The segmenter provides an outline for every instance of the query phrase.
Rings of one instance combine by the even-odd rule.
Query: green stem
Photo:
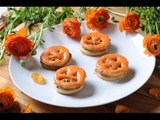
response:
[[[159,34],[159,32],[157,20],[156,21],[155,23],[157,34]]]
[[[145,22],[145,30],[144,31],[146,37],[147,34],[147,19]]]
[[[5,46],[4,48],[5,42],[5,38],[3,38],[3,41],[1,46],[0,47],[0,65],[2,63],[5,57],[4,58],[5,50]]]
[[[129,13],[130,11],[130,7],[126,7],[126,13]]]
[[[32,56],[36,50],[39,45],[40,45],[42,36],[43,26],[44,26],[42,23],[40,30],[39,30],[34,34],[29,36],[28,38],[34,37],[34,42],[35,44],[31,52],[29,53],[31,54],[29,54],[24,58],[20,60],[20,64],[23,66],[24,66],[26,62],[30,55],[31,56]],[[38,40],[37,38],[38,36]]]
[[[23,12],[22,10],[21,13],[18,15],[16,17],[12,22],[11,24],[10,22],[10,27],[11,25],[10,29],[7,34],[10,34],[12,31],[14,27],[14,23],[19,17]]]
[[[149,20],[148,21],[147,19],[148,23],[149,34],[152,34],[152,31],[150,25],[151,27]]]
[[[25,58],[21,59],[20,62],[21,66],[24,66],[26,62],[30,55],[29,53]]]
[[[42,36],[44,24],[41,25],[40,34],[38,38],[38,46],[41,42]],[[38,47],[37,45],[36,48]]]
[[[26,21],[24,27],[27,28],[31,25],[31,22],[30,21]]]
[[[0,58],[0,64],[3,62],[4,58],[5,51],[4,46],[1,51]]]
[[[33,35],[35,35],[35,39],[34,40],[35,44],[31,52],[32,55],[34,51],[35,53],[35,51],[40,44],[41,44],[42,36],[42,35],[44,24],[42,24],[40,30],[41,31],[39,31],[35,34]],[[38,40],[37,38],[38,35]]]

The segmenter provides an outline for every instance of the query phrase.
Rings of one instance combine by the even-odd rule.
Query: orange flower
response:
[[[3,88],[5,89],[0,89],[0,112],[3,111],[7,110],[8,109],[13,105],[15,98],[15,93],[9,88]]]
[[[146,48],[145,52],[151,54],[155,56],[159,56],[160,54],[160,34],[157,34],[153,35],[149,35],[144,38],[143,43],[144,48]]]
[[[139,26],[140,22],[139,17],[136,13],[132,12],[129,13],[120,21],[119,28],[122,33],[124,30],[131,32],[133,32],[139,28]]]
[[[117,105],[115,109],[115,113],[129,113],[130,111],[131,110],[127,107],[123,105]]]
[[[21,113],[32,113],[32,107],[29,103],[25,108],[21,110]]]
[[[78,22],[77,18],[67,18],[63,21],[62,25],[62,29],[64,33],[68,35],[68,36],[72,38],[76,38],[80,36],[81,30],[80,28],[81,24],[82,23]]]
[[[33,46],[33,42],[31,40],[27,39],[27,32],[26,28],[24,28],[20,29],[17,33],[18,34],[9,34],[5,35],[6,40],[5,47],[6,50],[13,55],[17,57],[24,57],[28,55],[31,50]]]
[[[86,12],[86,23],[89,29],[96,30],[102,30],[108,26],[108,21],[110,17],[108,12],[103,8],[96,9],[94,8],[90,8],[92,9],[88,9]]]

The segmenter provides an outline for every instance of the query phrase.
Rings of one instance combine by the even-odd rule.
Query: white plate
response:
[[[61,25],[56,25],[54,32],[51,32],[47,29],[44,30],[43,39],[47,42],[45,42],[44,46],[38,48],[37,52],[38,52],[36,56],[34,56],[34,61],[33,65],[31,62],[25,67],[21,67],[21,66],[16,58],[12,56],[10,60],[9,67],[10,74],[13,81],[17,87],[27,95],[39,101],[49,104],[58,106],[69,107],[88,107],[100,105],[110,103],[125,97],[136,91],[138,89],[148,80],[152,73],[154,69],[155,65],[155,57],[149,56],[143,54],[143,46],[142,42],[143,38],[140,34],[135,33],[133,34],[125,33],[121,33],[118,28],[118,24],[109,24],[108,29],[101,31],[107,34],[111,39],[111,45],[107,53],[118,53],[124,56],[128,59],[129,63],[129,70],[127,75],[124,79],[116,81],[105,81],[97,77],[94,73],[95,66],[96,60],[100,57],[90,57],[85,55],[80,52],[80,45],[79,41],[76,41],[68,37],[62,32]],[[54,78],[54,71],[47,70],[43,68],[40,63],[40,54],[48,47],[54,45],[63,45],[68,48],[71,53],[73,57],[73,61],[72,64],[77,65],[81,67],[86,71],[87,75],[85,88],[77,94],[73,95],[63,95],[58,93],[54,87],[53,76]],[[31,72],[37,72],[42,74],[46,78],[47,84],[43,85],[36,84],[31,78]],[[85,22],[82,22],[81,30],[82,30],[81,36],[91,31],[86,27]]]

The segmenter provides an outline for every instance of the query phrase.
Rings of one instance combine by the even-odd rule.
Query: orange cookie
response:
[[[123,56],[118,54],[108,54],[106,55],[105,55],[98,59],[96,63],[96,67],[95,72],[97,75],[99,77],[105,80],[113,80],[121,78],[127,73],[128,67],[128,63],[127,59]]]
[[[102,55],[104,53],[105,53],[106,50],[110,43],[110,38],[105,34],[98,32],[90,32],[92,33],[88,33],[83,36],[82,37],[80,43],[81,43],[81,47],[80,49],[83,54],[91,56],[95,56]]]
[[[40,61],[43,67],[50,70],[56,70],[62,67],[69,65],[71,63],[72,59],[71,53],[69,53],[69,50],[63,46],[52,46],[48,48],[41,54],[40,59]]]
[[[55,72],[55,76],[54,79],[57,91],[60,93],[65,94],[73,94],[78,92],[83,88],[85,83],[86,73],[83,69],[79,67],[74,65],[69,65],[71,66],[68,66],[61,68]]]

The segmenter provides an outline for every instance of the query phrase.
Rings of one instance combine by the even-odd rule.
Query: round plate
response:
[[[92,57],[84,55],[80,51],[80,37],[76,40],[70,38],[62,32],[62,28],[61,24],[54,26],[55,29],[54,32],[50,32],[48,29],[44,29],[43,38],[45,41],[44,45],[39,47],[37,50],[37,54],[32,59],[28,61],[27,65],[24,67],[21,66],[16,58],[12,56],[10,60],[9,67],[9,71],[12,79],[16,86],[27,95],[36,100],[52,105],[67,107],[87,107],[96,106],[113,102],[129,95],[139,89],[143,85],[147,82],[153,71],[155,66],[155,57],[151,56],[148,56],[143,53],[144,50],[143,45],[143,36],[137,33],[129,33],[125,32],[121,33],[118,28],[118,24],[114,24],[110,23],[108,27],[105,30],[101,31],[109,36],[111,40],[111,45],[106,53],[117,53],[122,55],[126,57],[129,62],[129,68],[128,73],[125,78],[120,80],[110,81],[106,81],[101,79],[97,77],[94,71],[96,62],[99,57]],[[70,53],[72,54],[73,60],[72,65],[76,65],[82,67],[86,71],[87,75],[85,84],[85,88],[78,93],[73,95],[64,95],[57,92],[54,85],[54,71],[43,69],[40,63],[40,56],[43,51],[47,48],[54,45],[62,45],[69,49]],[[43,85],[36,84],[31,78],[32,72],[37,72],[41,74],[45,77],[47,84]],[[81,36],[87,33],[92,31],[87,28],[85,22],[82,22],[81,27]]]

